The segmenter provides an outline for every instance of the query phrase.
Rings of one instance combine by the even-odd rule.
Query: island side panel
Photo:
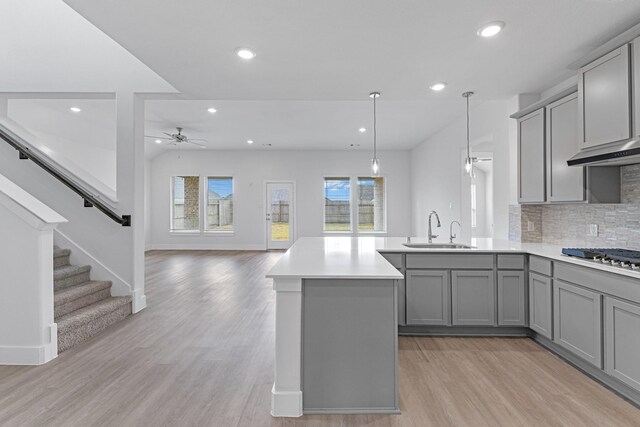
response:
[[[396,284],[394,280],[324,279],[305,279],[303,283],[302,314],[302,374],[303,410],[305,414],[320,413],[399,413],[397,393],[397,323]]]
[[[276,293],[275,334],[275,353],[274,384],[272,390],[272,403],[271,414],[276,417],[302,417],[301,359],[302,295],[302,279],[296,278],[278,278],[273,280]]]

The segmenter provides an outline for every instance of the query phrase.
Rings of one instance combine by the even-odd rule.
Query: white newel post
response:
[[[297,417],[302,416],[301,362],[302,293],[302,279],[288,278],[274,278],[274,286],[276,294],[275,343],[275,369],[274,373],[275,379],[272,391],[272,407],[271,412],[273,417]]]
[[[54,322],[53,303],[53,230],[61,223],[68,222],[64,218],[0,174],[0,364],[36,365],[46,363],[57,356],[57,326]]]

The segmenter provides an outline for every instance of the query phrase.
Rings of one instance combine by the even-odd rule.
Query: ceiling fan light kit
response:
[[[156,143],[160,144],[163,140],[168,141],[168,145],[176,146],[183,144],[191,144],[197,146],[201,148],[206,148],[206,144],[202,144],[208,142],[204,139],[193,139],[182,133],[183,129],[182,127],[176,127],[177,133],[173,133],[163,132],[166,137],[161,137],[149,135],[145,135],[145,137],[154,139]]]

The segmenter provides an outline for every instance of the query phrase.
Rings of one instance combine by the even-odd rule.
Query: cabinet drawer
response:
[[[536,272],[548,276],[552,276],[552,261],[547,259],[531,255],[529,261],[529,267],[530,271]]]
[[[398,268],[403,268],[403,254],[399,253],[381,253],[382,256],[395,267]]]
[[[412,268],[457,269],[493,269],[493,254],[456,254],[443,253],[439,254],[406,254],[406,268]]]
[[[567,282],[573,283],[607,294],[615,295],[617,297],[630,300],[634,302],[640,302],[640,280],[612,273],[605,272],[594,268],[584,267],[562,262],[556,262],[555,267],[555,277]]]
[[[497,255],[497,261],[498,269],[506,269],[523,270],[525,262],[524,261],[524,255],[512,255]]]

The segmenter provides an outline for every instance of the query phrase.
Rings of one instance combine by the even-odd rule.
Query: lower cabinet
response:
[[[503,326],[526,326],[527,322],[526,317],[526,290],[525,275],[523,271],[498,271],[497,291],[498,293],[498,325]]]
[[[408,325],[450,325],[450,293],[449,272],[440,270],[408,270],[406,273],[406,317]]]
[[[452,321],[453,325],[495,325],[495,309],[496,291],[493,271],[471,270],[455,270],[451,272],[452,288]]]
[[[640,391],[640,306],[608,297],[605,300],[605,372],[639,391]]]
[[[539,334],[549,339],[553,339],[553,305],[552,278],[535,273],[529,273],[529,327]]]
[[[602,370],[602,295],[592,291],[557,280],[554,284],[554,342],[586,360]]]

